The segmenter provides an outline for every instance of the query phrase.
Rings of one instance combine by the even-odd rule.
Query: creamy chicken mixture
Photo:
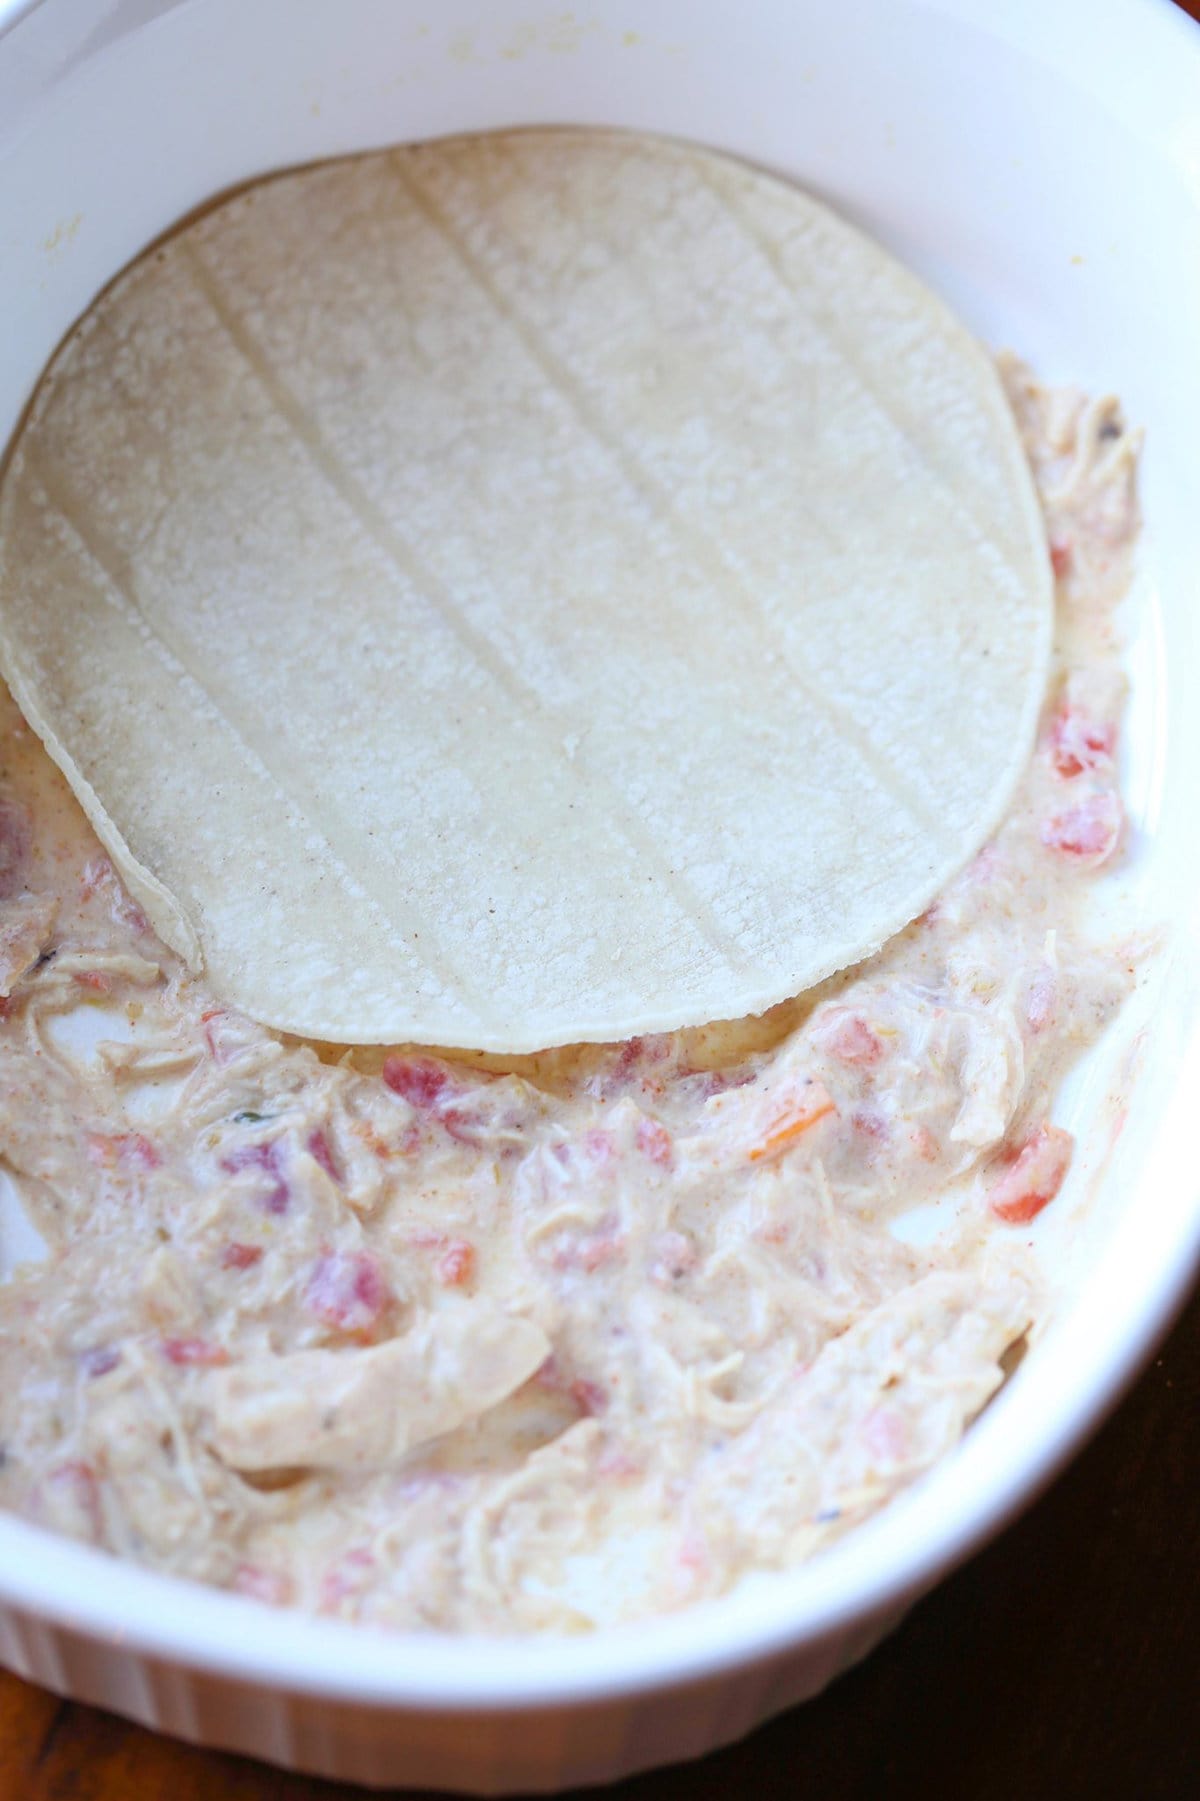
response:
[[[1130,947],[1086,943],[1079,912],[1093,874],[1119,852],[1123,822],[1114,761],[1123,690],[1111,622],[1136,528],[1133,443],[1113,402],[1039,389],[1015,363],[1006,372],[1045,506],[1058,595],[1057,663],[1036,753],[1008,822],[934,907],[872,960],[762,1019],[519,1060],[337,1050],[287,1040],[229,1011],[154,939],[38,742],[6,703],[0,818],[0,1153],[49,1252],[0,1287],[0,1503],[30,1519],[152,1567],[332,1615],[398,1627],[568,1630],[672,1608],[803,1557],[877,1508],[951,1447],[1002,1379],[1001,1359],[1038,1317],[1038,1286],[1023,1227],[1057,1195],[1073,1142],[1047,1115],[1062,1070],[1119,1007],[1134,974]],[[923,1248],[892,1230],[914,1208],[941,1200],[943,1227]]]

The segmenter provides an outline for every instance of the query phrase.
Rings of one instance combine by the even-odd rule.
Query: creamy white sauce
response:
[[[1037,1317],[1040,1293],[1021,1227],[1058,1193],[1073,1147],[1047,1117],[1062,1071],[1119,1007],[1133,975],[1131,946],[1086,943],[1079,916],[1090,873],[1120,854],[1121,819],[1114,760],[1123,692],[1111,620],[1136,530],[1135,447],[1113,403],[1039,390],[1016,364],[1006,371],[1042,495],[1058,578],[1059,656],[1037,748],[1009,821],[932,909],[869,962],[759,1020],[518,1060],[332,1050],[288,1041],[223,1008],[147,930],[41,747],[6,703],[0,815],[0,1153],[48,1250],[0,1288],[0,1503],[32,1519],[151,1566],[352,1619],[456,1629],[575,1629],[674,1607],[805,1556],[875,1509],[950,1448],[1002,1379],[1001,1357]],[[30,1242],[5,1233],[7,1255],[29,1255]]]

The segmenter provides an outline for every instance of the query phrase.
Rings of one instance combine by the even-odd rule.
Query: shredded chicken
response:
[[[398,1464],[408,1451],[458,1428],[508,1397],[543,1366],[552,1349],[544,1333],[530,1321],[504,1316],[482,1298],[422,1318],[400,1336],[366,1349],[304,1351],[215,1370],[208,1379],[207,1404],[212,1410],[211,1442],[217,1455],[233,1469],[255,1471],[296,1467],[350,1469]]]
[[[1002,1379],[1001,1357],[1040,1311],[1026,1228],[1067,1179],[1072,1140],[1048,1118],[1063,1070],[1115,1013],[1134,978],[1130,944],[1090,945],[1079,922],[1089,883],[1120,854],[1122,817],[1115,762],[1123,689],[1111,623],[1136,531],[1135,446],[1114,402],[1044,391],[1012,363],[1005,371],[1043,497],[1058,586],[1058,661],[1032,763],[1006,824],[930,910],[868,962],[758,1020],[501,1062],[414,1050],[339,1052],[290,1040],[231,1012],[154,939],[58,776],[10,702],[0,722],[9,751],[0,803],[0,1153],[48,1250],[0,1286],[0,1504],[119,1555],[281,1603],[386,1625],[481,1630],[570,1630],[677,1606],[817,1551],[943,1457]],[[892,1229],[918,1205],[936,1200],[945,1227],[921,1249]]]

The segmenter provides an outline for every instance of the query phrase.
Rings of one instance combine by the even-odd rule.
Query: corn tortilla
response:
[[[1047,675],[1053,595],[1041,520],[1015,426],[989,357],[935,296],[876,245],[798,188],[708,151],[616,132],[534,130],[441,141],[324,164],[266,180],[219,205],[136,262],[93,307],[56,355],[15,445],[0,494],[0,664],[156,930],[226,998],[268,1025],[338,1043],[421,1042],[512,1053],[755,1014],[871,952],[923,909],[1001,820],[1028,754]]]

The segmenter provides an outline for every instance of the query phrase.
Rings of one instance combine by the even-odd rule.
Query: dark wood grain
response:
[[[918,1795],[927,1801],[1193,1801],[1200,1785],[1200,1302],[1198,1291],[1154,1362],[1100,1434],[1057,1484],[1020,1522],[926,1600],[888,1642],[829,1692],[712,1759],[596,1792],[632,1801],[708,1801],[709,1797],[745,1797],[760,1801],[865,1801]],[[15,1801],[328,1801],[362,1793],[174,1743],[92,1709],[66,1703],[0,1672],[0,1798]],[[1200,0],[1180,0],[1184,10],[1200,19]]]

